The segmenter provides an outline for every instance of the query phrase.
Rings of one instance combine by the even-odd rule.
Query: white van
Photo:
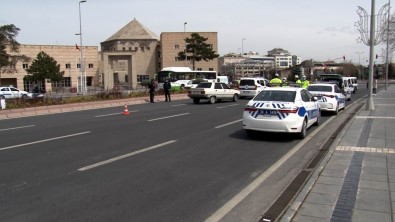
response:
[[[351,94],[352,94],[354,90],[354,86],[352,85],[350,77],[342,77],[343,83],[344,92],[346,97],[347,102],[348,101],[351,100]]]
[[[266,79],[262,77],[247,77],[245,78],[241,78],[239,84],[239,89],[240,93],[239,98],[252,98],[254,97],[261,91],[265,88],[269,86],[269,81]]]
[[[351,85],[352,84],[354,88],[353,89],[353,93],[356,93],[358,89],[358,82],[357,77],[349,77],[351,81]]]
[[[227,84],[228,86],[229,82],[228,76],[217,76],[217,82],[221,82]]]

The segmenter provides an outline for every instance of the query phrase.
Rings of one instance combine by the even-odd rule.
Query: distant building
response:
[[[301,58],[296,56],[290,55],[292,54],[288,51],[281,48],[275,48],[269,51],[268,52],[268,56],[276,58],[275,59],[275,68],[278,69],[284,69],[289,68],[293,66],[298,65],[301,63]]]
[[[84,68],[88,90],[92,90],[96,87],[107,89],[113,89],[115,86],[127,88],[136,88],[142,81],[154,78],[156,73],[164,67],[175,66],[186,66],[192,68],[191,60],[183,61],[178,60],[178,52],[184,50],[185,46],[185,38],[190,36],[192,32],[165,32],[161,34],[161,38],[134,19],[106,40],[100,43],[101,47],[101,51],[95,46],[82,46]],[[70,91],[74,92],[79,86],[79,82],[81,74],[80,66],[81,67],[79,46],[41,45],[25,45],[21,44],[19,54],[29,56],[32,60],[36,58],[38,53],[43,51],[55,59],[60,66],[61,70],[65,72],[63,81],[59,82],[53,82],[45,81],[41,84],[46,91]],[[3,73],[1,76],[1,85],[11,85],[26,90],[30,90],[33,83],[24,81],[24,76],[27,75],[26,69],[30,66],[32,61],[24,63],[20,62],[16,65],[16,73],[11,74]],[[218,58],[211,61],[201,61],[195,63],[197,70],[218,70]],[[210,44],[213,50],[217,52],[218,48],[217,32],[196,32],[202,36],[208,38],[206,43]]]

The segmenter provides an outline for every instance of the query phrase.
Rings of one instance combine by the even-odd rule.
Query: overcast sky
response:
[[[231,52],[240,53],[243,47],[244,52],[253,51],[263,55],[273,48],[283,48],[303,59],[326,60],[340,58],[345,55],[346,59],[356,63],[366,61],[369,54],[369,47],[355,40],[360,36],[354,24],[360,19],[356,12],[359,5],[370,14],[372,0],[240,0],[113,0],[89,0],[81,4],[83,45],[97,46],[135,18],[142,24],[159,36],[161,32],[184,32],[184,22],[188,22],[185,27],[187,32],[218,32],[218,54],[223,55]],[[79,43],[79,36],[74,35],[79,32],[79,1],[75,0],[0,0],[0,25],[13,24],[21,29],[16,41],[22,44],[74,45]],[[389,1],[381,0],[376,0],[376,12]],[[386,45],[378,45],[375,49],[375,54],[381,54]],[[357,52],[363,52],[360,56]]]

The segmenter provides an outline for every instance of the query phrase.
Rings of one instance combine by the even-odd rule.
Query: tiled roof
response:
[[[148,29],[135,19],[129,23],[114,34],[109,38],[105,41],[119,40],[123,40],[128,39],[133,40],[150,39],[154,39],[159,40],[159,37],[154,33]]]

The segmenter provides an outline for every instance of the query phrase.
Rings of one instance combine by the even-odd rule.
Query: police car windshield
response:
[[[277,91],[279,90],[274,91],[268,90],[263,90],[265,91],[261,91],[254,99],[256,101],[269,101],[288,102],[294,102],[296,94],[296,92],[294,91]]]

